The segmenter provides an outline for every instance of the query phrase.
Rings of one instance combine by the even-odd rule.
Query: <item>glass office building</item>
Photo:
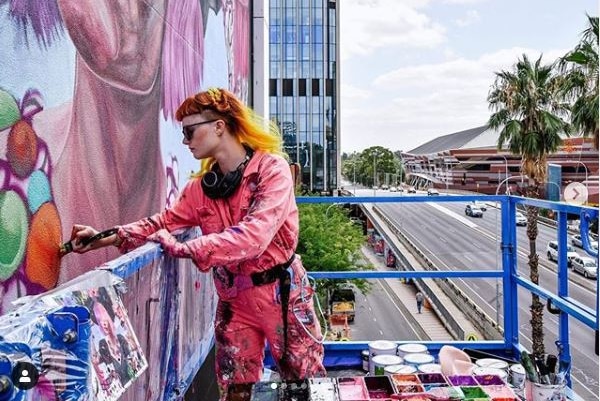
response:
[[[339,143],[337,115],[339,85],[336,63],[338,56],[338,25],[339,17],[336,0],[269,0],[269,70],[270,74],[269,87],[270,117],[278,123],[284,138],[284,146],[292,161],[300,165],[302,187],[309,191],[334,193],[338,187],[339,153]]]

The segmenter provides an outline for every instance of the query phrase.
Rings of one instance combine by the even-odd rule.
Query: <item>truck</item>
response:
[[[330,315],[332,320],[347,319],[348,322],[353,322],[355,317],[355,294],[353,288],[349,287],[340,287],[333,290],[330,297]]]

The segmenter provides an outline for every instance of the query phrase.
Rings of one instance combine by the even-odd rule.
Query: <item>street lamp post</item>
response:
[[[503,158],[505,162],[505,178],[509,177],[508,176],[508,167],[507,158],[503,155],[498,155]],[[507,189],[506,187],[505,194],[508,190],[508,182],[506,182],[506,183]]]
[[[378,156],[379,156],[378,152],[373,152],[373,180],[374,197],[376,193],[377,183],[376,162],[377,155]]]
[[[353,160],[353,178],[354,192],[354,196],[356,196],[356,160],[357,159]]]
[[[579,160],[574,160],[572,161],[582,165],[584,169],[585,175],[585,182],[586,192],[589,193],[588,186],[588,172],[587,168],[585,164]],[[579,169],[579,164],[577,168],[577,174]]]

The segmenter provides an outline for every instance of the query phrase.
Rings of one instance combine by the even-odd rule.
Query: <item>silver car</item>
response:
[[[577,234],[571,237],[571,241],[572,245],[582,248],[583,248],[583,245],[581,235]],[[598,242],[593,240],[590,237],[590,247],[593,249],[597,250],[598,248]]]
[[[597,278],[598,267],[594,258],[578,256],[573,258],[571,262],[571,266],[573,270],[580,273],[584,275],[585,278]]]
[[[476,217],[483,217],[483,211],[479,208],[471,204],[467,204],[465,208],[465,213],[467,216]]]

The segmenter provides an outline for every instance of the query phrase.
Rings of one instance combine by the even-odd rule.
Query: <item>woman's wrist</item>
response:
[[[123,241],[123,239],[118,234],[114,234],[115,236],[115,238],[111,245],[113,245],[118,248],[119,247],[122,245]]]

